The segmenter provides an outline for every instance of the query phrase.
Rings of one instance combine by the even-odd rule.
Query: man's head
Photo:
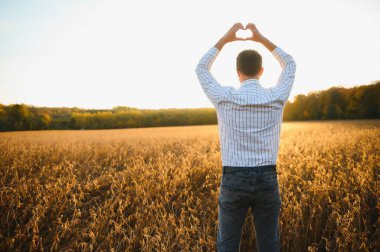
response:
[[[260,54],[256,51],[254,50],[244,50],[238,54],[236,61],[236,66],[238,75],[240,82],[242,82],[248,79],[259,79],[263,72],[262,63],[262,58]]]

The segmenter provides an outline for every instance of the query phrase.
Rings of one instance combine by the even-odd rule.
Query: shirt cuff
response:
[[[283,50],[279,47],[277,47],[271,52],[274,56],[279,56],[277,55],[282,54]]]
[[[214,54],[212,55],[217,56],[219,53],[220,52],[219,49],[215,48],[217,47],[212,47],[209,51],[209,53]]]

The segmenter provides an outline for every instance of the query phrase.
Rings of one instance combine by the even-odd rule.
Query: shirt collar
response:
[[[241,83],[241,87],[250,85],[257,86],[261,87],[260,83],[258,79],[248,79],[246,80]]]

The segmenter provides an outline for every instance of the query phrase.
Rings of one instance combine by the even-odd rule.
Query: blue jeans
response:
[[[217,247],[219,252],[234,251],[239,251],[242,229],[249,207],[251,207],[253,216],[256,236],[257,247],[258,251],[263,251],[268,252],[280,250],[279,229],[279,214],[282,203],[280,198],[279,189],[276,171],[237,171],[239,172],[223,173],[220,188],[220,193],[218,199],[218,220]]]

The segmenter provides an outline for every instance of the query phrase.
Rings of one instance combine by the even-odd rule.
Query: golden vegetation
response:
[[[217,200],[221,170],[219,144],[216,126],[198,126],[142,129],[90,131],[52,131],[0,133],[0,224],[0,250],[55,250],[154,251],[215,251],[217,212]],[[283,204],[280,217],[282,251],[373,251],[379,249],[379,209],[380,121],[346,122],[287,123],[283,125],[278,163],[279,182]],[[241,250],[246,251],[255,247],[252,219],[248,214],[244,228]]]

